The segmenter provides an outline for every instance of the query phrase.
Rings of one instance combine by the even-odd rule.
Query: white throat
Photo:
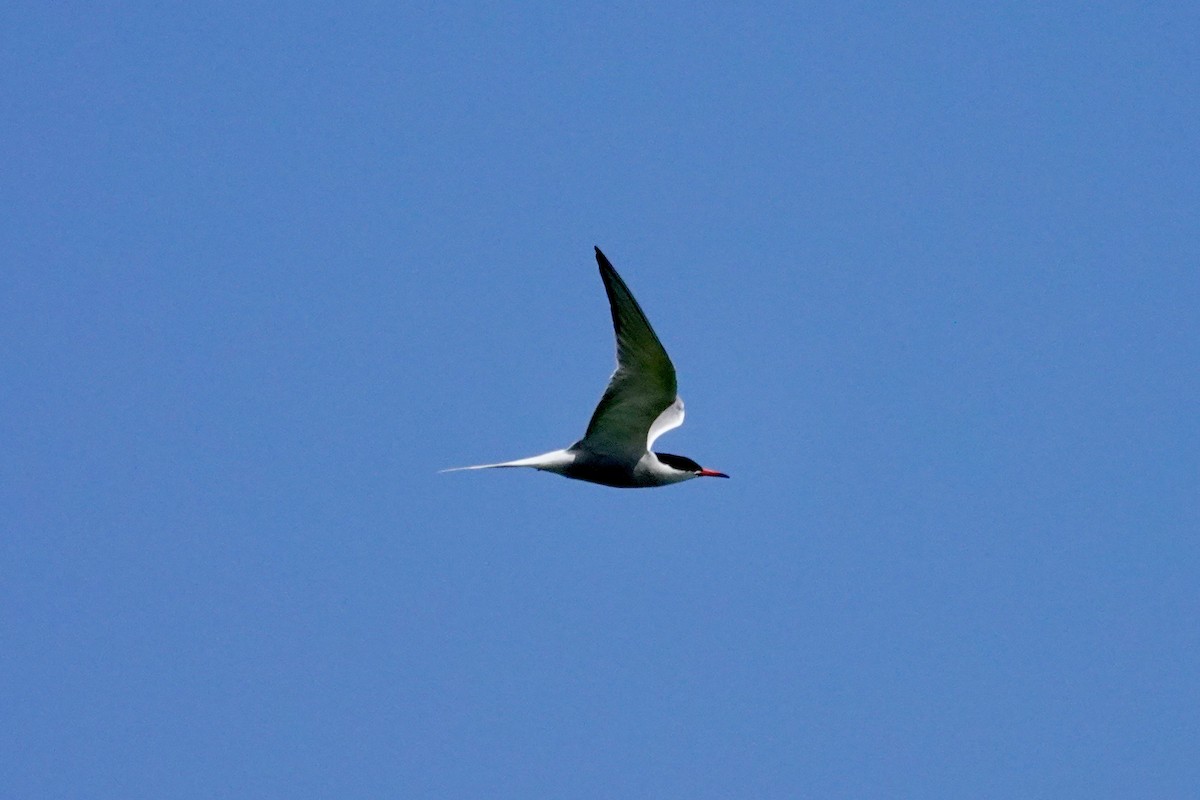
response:
[[[658,485],[666,485],[686,481],[698,477],[695,472],[677,469],[660,461],[655,453],[648,451],[639,461],[634,470],[634,474],[647,480],[647,484]]]

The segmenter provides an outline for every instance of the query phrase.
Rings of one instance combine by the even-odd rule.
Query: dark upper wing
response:
[[[596,257],[610,304],[617,346],[617,367],[603,396],[593,414],[582,444],[592,450],[617,456],[638,457],[647,450],[653,424],[655,437],[683,422],[683,405],[677,397],[677,385],[675,369],[649,322],[626,285],[601,251],[596,247]]]

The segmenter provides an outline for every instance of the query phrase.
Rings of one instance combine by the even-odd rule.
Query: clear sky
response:
[[[7,798],[1196,798],[1200,792],[1200,10],[1191,3],[760,3],[741,8],[663,3],[74,4],[13,2],[0,11],[0,449],[0,796]],[[591,247],[599,244],[631,286],[675,361],[689,421],[657,444],[734,476],[653,490],[616,490],[526,471],[437,474],[444,467],[532,455],[578,439],[613,367],[612,330]]]

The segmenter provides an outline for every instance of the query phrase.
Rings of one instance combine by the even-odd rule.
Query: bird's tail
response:
[[[575,461],[575,455],[567,450],[558,450],[526,458],[503,462],[443,469],[440,473],[469,470],[500,468],[525,467],[556,472],[560,471]]]

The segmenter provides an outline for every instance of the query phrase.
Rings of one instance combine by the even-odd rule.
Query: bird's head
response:
[[[654,453],[660,462],[673,469],[681,472],[690,473],[692,477],[709,477],[730,478],[727,474],[702,467],[692,459],[677,455],[666,453]]]

